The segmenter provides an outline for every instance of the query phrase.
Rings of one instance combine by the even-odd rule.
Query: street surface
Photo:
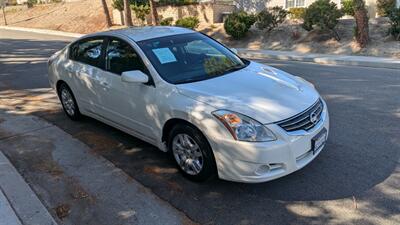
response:
[[[49,93],[46,66],[47,57],[67,44],[72,38],[59,37],[22,32],[0,30],[0,110],[12,113],[29,113],[41,117],[65,131],[84,143],[95,153],[102,156],[194,221],[201,224],[400,224],[400,71],[391,69],[378,69],[362,67],[341,66],[279,61],[269,61],[263,62],[304,78],[314,83],[328,104],[331,123],[330,137],[324,150],[312,163],[298,172],[274,181],[258,184],[245,184],[216,180],[203,183],[194,183],[187,180],[178,173],[169,155],[144,142],[90,118],[77,122],[70,121],[61,110],[60,106],[56,103],[54,93]],[[44,186],[41,180],[29,179],[30,174],[21,174],[33,185],[49,193],[41,198],[54,198],[51,188]],[[13,153],[8,156],[18,170],[26,168],[30,161],[17,161]]]

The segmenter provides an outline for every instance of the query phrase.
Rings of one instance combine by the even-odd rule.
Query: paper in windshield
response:
[[[169,63],[177,61],[174,55],[169,48],[158,48],[156,49],[152,49],[153,52],[157,57],[161,64]]]

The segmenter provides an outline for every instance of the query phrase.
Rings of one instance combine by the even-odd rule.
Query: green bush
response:
[[[396,0],[377,0],[377,11],[380,16],[388,16],[392,9],[396,8]]]
[[[244,11],[239,11],[241,12],[236,12],[229,15],[224,22],[224,28],[227,34],[231,36],[236,39],[240,39],[240,38],[244,37],[250,28],[255,22],[256,21],[256,17],[254,15],[248,14]]]
[[[122,0],[113,0],[112,2],[112,6],[113,8],[118,10],[119,11],[123,11],[124,9],[124,1]],[[129,4],[132,5],[146,5],[148,4],[148,0],[129,0]]]
[[[27,4],[28,8],[32,8],[34,5],[38,3],[38,1],[36,0],[28,0],[26,4]]]
[[[291,19],[302,19],[304,15],[306,8],[300,7],[296,7],[294,8],[290,8],[288,11]]]
[[[388,13],[388,17],[390,20],[390,25],[391,25],[388,31],[390,35],[392,35],[396,40],[400,41],[400,8],[393,8],[389,14]]]
[[[187,17],[179,19],[178,19],[175,24],[175,26],[183,27],[193,29],[197,28],[199,24],[199,19],[196,17]]]
[[[187,5],[198,4],[198,1],[196,0],[160,0],[155,4],[158,6],[178,6]]]
[[[143,23],[146,19],[146,17],[150,12],[150,6],[147,4],[139,4],[135,3],[135,4],[130,5],[131,9],[134,11],[136,18],[140,19]]]
[[[345,15],[354,16],[354,1],[352,0],[342,0],[341,3],[341,8],[343,12]]]
[[[167,17],[169,18],[166,18],[160,21],[160,25],[163,26],[171,26],[172,25],[173,19],[172,17]]]
[[[343,16],[343,12],[337,8],[337,5],[329,0],[317,0],[309,6],[306,10],[303,18],[304,22],[303,24],[303,28],[309,31],[313,30],[314,25],[318,27],[322,30],[329,30],[334,31],[334,29],[338,23],[338,19]]]
[[[271,8],[265,9],[259,12],[256,17],[256,24],[257,28],[262,29],[260,30],[265,29],[268,31],[270,31],[275,28],[280,24],[283,23],[286,18],[288,14],[288,11],[287,11],[281,7],[276,6]]]

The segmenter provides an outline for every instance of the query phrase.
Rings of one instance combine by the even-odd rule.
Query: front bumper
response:
[[[317,125],[308,131],[303,131],[287,132],[275,124],[266,125],[277,137],[277,141],[267,142],[241,142],[229,139],[224,139],[214,140],[210,143],[215,155],[218,170],[218,174],[221,179],[240,182],[255,183],[263,182],[275,179],[287,175],[300,169],[312,161],[323,150],[323,146],[313,154],[311,144],[311,139],[325,128],[329,132],[329,117],[327,108],[324,101],[324,109],[322,113],[322,118]]]

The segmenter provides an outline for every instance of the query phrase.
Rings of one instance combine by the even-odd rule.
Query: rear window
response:
[[[100,68],[104,69],[103,50],[103,45],[104,41],[101,37],[97,39],[93,39],[80,41],[72,45],[70,51],[70,59],[86,64],[94,66]]]

